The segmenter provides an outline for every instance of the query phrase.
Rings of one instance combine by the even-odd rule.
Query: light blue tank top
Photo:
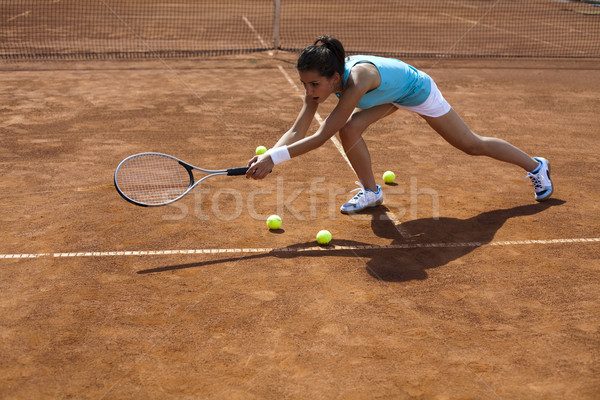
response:
[[[425,102],[431,91],[431,80],[429,76],[423,72],[401,61],[396,59],[373,56],[358,55],[346,58],[343,80],[345,87],[351,70],[356,64],[365,62],[373,64],[378,70],[382,81],[378,87],[366,93],[360,100],[357,107],[365,109],[384,104],[394,103],[405,106],[417,106]]]

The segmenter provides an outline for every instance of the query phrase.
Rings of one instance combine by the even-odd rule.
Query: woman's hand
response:
[[[249,167],[246,173],[246,178],[261,179],[265,178],[272,170],[274,165],[268,153],[263,154],[255,156],[249,161],[248,165]]]

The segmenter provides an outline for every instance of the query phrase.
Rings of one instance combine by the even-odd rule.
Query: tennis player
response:
[[[534,186],[535,198],[539,202],[548,199],[553,191],[548,160],[540,157],[532,157],[506,141],[496,138],[480,136],[472,132],[444,98],[434,82],[428,75],[401,61],[395,59],[362,55],[345,58],[345,51],[340,41],[330,36],[323,36],[302,51],[297,61],[297,69],[305,91],[304,104],[294,124],[267,153],[254,157],[249,161],[248,178],[261,179],[267,176],[275,165],[310,151],[322,145],[338,131],[344,150],[359,180],[358,194],[341,206],[341,213],[354,213],[382,204],[383,196],[381,187],[375,183],[369,152],[362,135],[368,126],[401,108],[416,112],[446,141],[467,154],[478,156],[482,155],[523,167]],[[306,137],[307,132],[319,105],[325,101],[333,93],[339,98],[338,104],[315,133]]]

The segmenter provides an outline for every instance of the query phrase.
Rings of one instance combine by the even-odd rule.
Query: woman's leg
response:
[[[368,149],[362,135],[369,125],[389,115],[398,109],[392,104],[387,104],[365,109],[356,109],[345,125],[339,132],[341,141],[345,152],[359,180],[365,189],[377,191],[376,183],[373,175],[370,156]]]
[[[448,113],[440,117],[432,117],[422,116],[432,128],[450,144],[468,154],[473,155],[484,155],[502,161],[514,164],[521,167],[526,171],[532,171],[538,167],[539,163],[526,153],[509,143],[501,139],[490,137],[483,137],[472,132],[456,112],[452,108]]]

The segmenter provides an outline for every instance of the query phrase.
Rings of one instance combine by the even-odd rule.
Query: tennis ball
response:
[[[267,148],[266,147],[261,145],[256,148],[256,155],[260,155],[265,153],[267,150]]]
[[[266,222],[269,229],[274,230],[278,230],[281,226],[282,222],[281,218],[277,215],[273,215],[269,216]]]
[[[383,175],[383,179],[384,183],[393,183],[395,179],[395,175],[394,172],[390,171],[386,171]]]
[[[324,245],[329,243],[332,240],[332,236],[330,232],[326,230],[322,230],[317,233],[316,237],[317,241],[320,245]]]

